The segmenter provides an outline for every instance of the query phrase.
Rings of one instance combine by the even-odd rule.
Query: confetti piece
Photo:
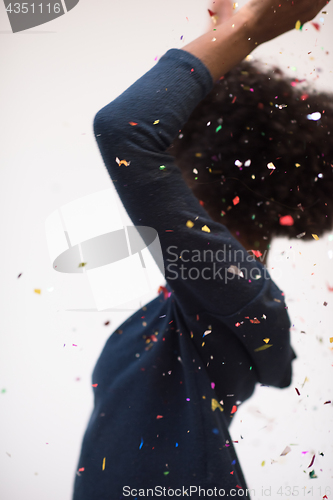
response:
[[[239,203],[240,199],[237,195],[233,200],[233,204],[236,205]]]
[[[190,220],[189,219],[186,223],[186,226],[190,228],[192,228],[194,225],[194,223]]]
[[[161,121],[159,120],[155,120],[153,123],[154,125],[159,123]]]
[[[144,441],[143,442],[143,438],[141,438],[141,442],[139,446],[139,449],[141,449],[143,445]]]
[[[79,472],[82,472],[86,469],[83,467],[81,468],[79,468]]]
[[[271,162],[270,161],[267,165],[267,168],[272,169],[276,169],[275,165]]]
[[[208,226],[206,225],[201,228],[202,230],[202,231],[210,233],[210,230]]]
[[[164,298],[166,301],[167,297],[168,299],[169,293],[166,287],[162,286],[161,285],[158,289],[158,294],[159,294],[163,291]]]
[[[299,395],[300,397],[300,392],[299,391],[296,387],[295,390],[298,396]]]
[[[312,471],[310,471],[309,474],[310,478],[315,478],[319,477],[316,475],[314,470]]]
[[[315,455],[313,455],[313,456],[310,463],[308,467],[309,469],[313,464],[315,459]]]
[[[83,262],[79,264],[78,267],[81,268],[79,267],[84,267],[88,264],[85,262]]]
[[[265,461],[262,461],[261,464],[261,466],[264,466],[265,465]]]
[[[321,118],[321,113],[319,112],[315,112],[311,114],[306,115],[308,120],[317,121]]]
[[[168,475],[170,471],[166,471],[162,473],[165,475]]]
[[[120,165],[125,164],[125,166],[129,166],[131,162],[127,162],[126,160],[119,160],[119,159],[117,156],[115,161],[119,164],[117,165],[122,166]]]
[[[34,292],[38,294],[41,294],[41,289],[34,289]]]
[[[266,343],[268,343],[270,339],[268,338],[266,338],[262,340]]]
[[[216,133],[222,129],[222,125],[219,125],[216,129],[215,131]]]
[[[311,25],[318,31],[320,31],[320,25],[318,23],[312,22],[311,21]]]
[[[302,232],[304,233],[301,233],[295,236],[298,238],[303,238],[301,237],[305,236],[306,232]]]
[[[204,336],[209,335],[210,334],[212,330],[206,330],[203,335]]]
[[[229,272],[235,275],[239,275],[240,277],[244,277],[244,276],[243,272],[236,266],[232,265],[226,270]]]
[[[216,399],[212,398],[211,403],[211,407],[212,411],[215,411],[218,407],[220,411],[223,411],[223,409],[219,403]]]
[[[252,319],[250,319],[250,322],[254,324],[258,324],[261,322],[256,318]]]
[[[138,124],[135,122],[130,122],[128,123],[132,126],[136,126]]]
[[[237,406],[235,405],[233,405],[231,412],[231,414],[234,414],[237,410]]]
[[[157,415],[156,419],[160,419],[165,418],[161,415]]]
[[[319,238],[316,234],[312,234],[312,236],[315,240],[319,240]]]
[[[268,344],[264,345],[260,347],[255,349],[254,352],[257,352],[265,350],[273,345],[271,344]]]
[[[258,258],[262,256],[262,253],[258,250],[251,250],[251,251],[255,256],[256,257]]]
[[[280,455],[280,456],[284,456],[288,454],[290,451],[291,453],[291,448],[288,446],[287,446]]]
[[[159,167],[160,170],[164,170],[166,167],[163,165]]]
[[[330,343],[333,343],[333,337],[330,337]]]
[[[300,30],[302,25],[300,20],[298,20],[295,25],[295,29],[298,30]]]
[[[294,225],[294,220],[292,216],[291,215],[288,215],[280,217],[279,221],[280,225],[285,226],[290,226]]]
[[[104,471],[105,469],[105,465],[106,457],[103,458],[102,470]]]
[[[22,276],[22,273],[21,273],[16,277],[19,278]]]
[[[97,382],[96,384],[92,384],[92,387],[97,387],[98,386]]]

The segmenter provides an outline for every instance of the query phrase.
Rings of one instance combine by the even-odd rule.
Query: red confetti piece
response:
[[[251,251],[257,258],[262,256],[262,253],[258,250],[251,250]]]
[[[160,419],[164,417],[161,415],[157,415],[156,419]]]
[[[204,203],[201,199],[199,202],[201,206],[204,206]]]
[[[300,396],[300,393],[298,389],[296,387],[295,389],[296,391],[299,396]]]
[[[252,319],[250,319],[250,322],[255,324],[259,324],[261,322],[256,318]]]
[[[318,31],[320,31],[320,26],[319,24],[315,22],[311,22],[312,26]]]
[[[128,123],[132,126],[136,126],[138,124],[135,122],[130,122]]]
[[[92,387],[97,387],[99,385],[97,384],[92,384]]]
[[[234,104],[237,98],[237,96],[234,96],[233,101],[232,99],[232,104]]]
[[[264,104],[262,103],[258,103],[258,108],[260,109],[264,109]]]
[[[328,291],[333,292],[333,287],[332,287],[327,283],[326,283],[328,290]]]
[[[212,17],[216,15],[218,14],[213,12],[209,9],[208,8],[209,15]]]
[[[310,96],[308,94],[304,94],[301,96],[301,100],[304,101]]]
[[[237,195],[233,200],[233,204],[236,205],[239,203],[240,199]]]
[[[237,327],[239,327],[241,325],[238,321],[235,325]]]
[[[168,297],[169,293],[166,287],[162,286],[160,286],[158,290],[158,294],[160,294],[163,290],[164,299],[166,300]]]
[[[233,405],[231,412],[231,414],[235,413],[237,410],[237,406],[235,405]]]
[[[315,459],[315,455],[313,455],[312,459],[308,467],[309,469],[313,464]]]
[[[103,324],[106,326],[110,324],[110,321],[107,321]]]
[[[285,226],[290,226],[294,225],[294,221],[292,217],[293,216],[287,215],[286,216],[280,217],[279,221],[280,225]]]
[[[81,468],[79,468],[79,472],[82,472],[86,469],[83,467]]]

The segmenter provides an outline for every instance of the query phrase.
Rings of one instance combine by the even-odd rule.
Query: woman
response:
[[[182,49],[170,49],[154,67],[112,102],[97,113],[94,123],[95,135],[107,169],[122,201],[135,226],[148,226],[157,230],[162,248],[167,286],[159,296],[126,320],[107,342],[93,373],[95,407],[84,438],[74,490],[74,500],[93,500],[169,496],[250,496],[228,432],[228,426],[239,404],[252,395],[256,383],[287,388],[291,379],[291,361],[296,357],[290,345],[289,321],[282,293],[272,281],[265,267],[250,256],[221,220],[214,220],[188,187],[168,150],[198,105],[211,91],[215,82],[237,65],[257,46],[293,28],[298,20],[303,23],[313,18],[326,3],[322,1],[314,4],[306,0],[290,2],[252,0],[232,17]]]

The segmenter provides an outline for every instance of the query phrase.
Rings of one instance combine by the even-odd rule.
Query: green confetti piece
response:
[[[6,389],[2,389],[1,392],[2,394],[6,393]]]
[[[160,170],[164,170],[166,167],[163,165],[159,167]]]
[[[255,352],[262,351],[272,346],[272,344],[266,344],[262,346],[258,348],[257,348],[254,350]]]
[[[220,130],[222,129],[222,125],[219,125],[216,129],[216,133]]]
[[[316,475],[314,470],[310,471],[309,474],[310,478],[315,478],[319,477]]]
[[[167,471],[163,472],[164,475],[168,475],[169,473],[169,471]]]

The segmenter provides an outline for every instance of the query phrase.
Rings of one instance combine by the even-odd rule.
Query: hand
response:
[[[280,35],[295,28],[297,21],[302,25],[311,20],[330,2],[327,0],[251,0],[240,10],[244,10],[248,16],[248,18],[252,20],[253,34],[256,44],[260,44],[275,38]]]

